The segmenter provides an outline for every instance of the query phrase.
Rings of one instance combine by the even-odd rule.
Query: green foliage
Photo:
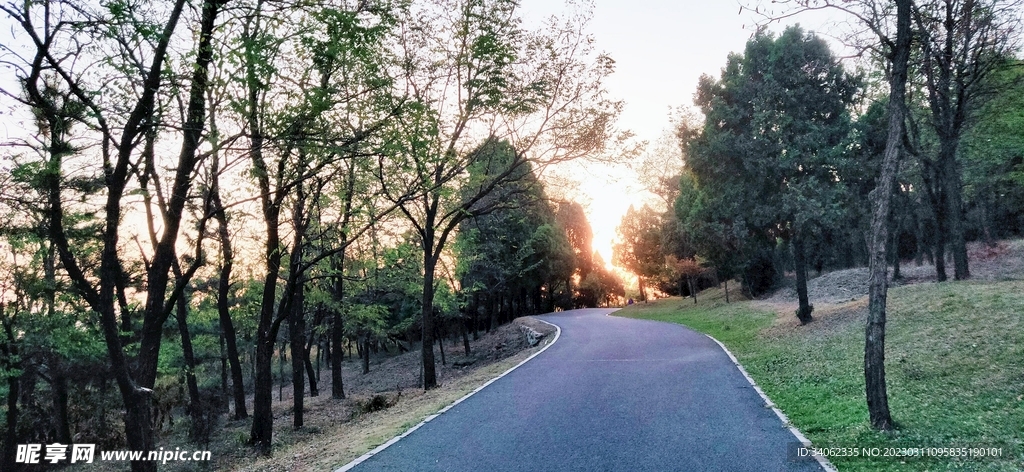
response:
[[[997,84],[993,88],[998,91],[979,109],[976,123],[966,132],[960,148],[960,157],[963,168],[964,194],[969,206],[973,206],[978,214],[974,227],[991,228],[990,238],[1018,234],[1024,227],[1024,216],[1020,209],[1024,207],[1024,122],[1024,64],[1020,61],[1008,61],[989,80]]]
[[[630,206],[617,229],[619,241],[613,247],[613,263],[630,271],[642,280],[640,286],[643,292],[644,280],[652,281],[665,274],[665,260],[661,244],[661,219],[649,206],[645,205],[638,210]],[[641,297],[646,300],[646,295],[642,293]]]
[[[456,271],[465,298],[478,293],[490,298],[503,294],[508,297],[515,296],[521,289],[532,293],[546,286],[549,298],[553,285],[571,275],[572,252],[564,232],[557,223],[540,184],[527,162],[513,170],[516,174],[509,181],[498,186],[480,202],[491,211],[465,220],[460,224],[454,248],[459,262]],[[491,139],[474,151],[476,157],[469,169],[470,177],[464,189],[467,197],[475,193],[477,187],[490,181],[495,173],[502,172],[516,159],[515,151],[508,142]]]
[[[344,304],[346,333],[352,340],[368,335],[375,339],[381,339],[391,336],[403,337],[418,322],[422,301],[422,257],[416,244],[407,239],[392,247],[379,248],[379,258],[368,257],[354,258],[347,263],[346,274],[352,281],[346,285],[346,297],[340,302]]]
[[[846,73],[821,39],[803,32],[799,27],[788,27],[778,38],[762,31],[749,41],[744,54],[730,56],[719,80],[702,76],[695,101],[706,117],[702,131],[681,134],[691,176],[684,176],[676,211],[681,221],[694,226],[693,242],[701,248],[701,255],[727,273],[737,269],[737,262],[719,254],[723,251],[742,251],[746,260],[774,245],[777,238],[787,241],[796,236],[809,239],[843,220],[845,187],[842,181],[850,126],[848,108],[860,86],[860,81]]]

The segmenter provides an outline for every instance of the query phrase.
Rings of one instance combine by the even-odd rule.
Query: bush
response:
[[[776,267],[774,259],[770,251],[759,251],[752,256],[743,267],[741,276],[744,289],[749,297],[755,297],[766,293],[775,287],[780,279],[780,274]]]

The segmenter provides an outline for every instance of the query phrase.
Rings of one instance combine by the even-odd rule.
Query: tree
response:
[[[645,205],[638,211],[631,205],[623,217],[617,231],[620,241],[613,246],[614,260],[615,264],[633,272],[637,277],[641,300],[647,301],[646,287],[649,282],[662,275],[665,265],[665,258],[662,252],[661,239],[661,222],[657,214],[649,206]]]
[[[810,322],[812,307],[807,299],[805,241],[837,217],[835,204],[844,190],[835,177],[836,160],[841,159],[849,127],[848,107],[859,87],[859,81],[847,74],[832,55],[824,41],[795,27],[789,27],[777,38],[761,31],[749,41],[743,56],[731,55],[719,81],[707,76],[701,78],[695,101],[706,116],[703,132],[689,145],[688,164],[707,195],[728,201],[737,221],[766,245],[778,238],[792,245],[800,306],[796,314],[802,323]]]
[[[932,200],[938,227],[936,258],[944,257],[945,236],[948,232],[954,264],[954,279],[959,280],[970,277],[966,251],[961,166],[958,155],[962,138],[969,127],[980,104],[991,95],[993,82],[987,79],[1004,63],[1005,58],[1016,46],[1014,35],[1019,27],[1019,1],[993,0],[943,0],[918,2],[912,6],[913,22],[919,35],[920,57],[914,67],[924,81],[932,124],[939,143],[937,155],[932,159],[918,152],[918,156],[931,176],[930,187],[935,196]],[[946,278],[942,264],[936,264],[940,282]]]
[[[729,302],[728,280],[739,273],[744,261],[743,240],[745,228],[739,227],[735,224],[734,212],[720,207],[727,206],[731,203],[722,199],[709,198],[697,185],[696,180],[690,171],[686,170],[680,176],[678,183],[680,190],[674,205],[674,211],[680,227],[677,231],[687,244],[693,248],[694,254],[698,255],[724,280],[726,301]],[[685,136],[680,136],[685,145],[689,142]],[[677,259],[686,254],[673,254]]]
[[[960,157],[963,165],[965,200],[970,202],[975,210],[975,221],[967,226],[973,227],[982,239],[991,244],[994,240],[1021,233],[1018,223],[1024,203],[1024,165],[1024,134],[1018,131],[1024,128],[1024,117],[1020,112],[1024,107],[1024,65],[1018,60],[1007,60],[1005,64],[988,79],[1000,90],[981,106],[976,124],[967,130],[962,141]]]
[[[502,305],[508,300],[514,314],[534,314],[550,304],[555,282],[567,278],[564,274],[571,265],[571,251],[564,232],[556,229],[555,217],[540,182],[527,164],[518,171],[525,174],[497,188],[485,198],[484,205],[495,206],[492,211],[464,220],[460,225],[455,244],[458,261],[457,273],[464,296],[473,300],[470,311],[473,316],[482,305],[488,309],[488,329],[497,328]],[[515,154],[508,142],[500,142],[492,158],[476,162],[469,170],[472,179],[484,179],[496,169],[502,169]],[[546,304],[544,298],[544,292],[549,296]]]
[[[388,7],[364,2],[355,9],[318,7],[314,12],[296,8],[289,13],[303,25],[295,31],[295,23],[279,21],[276,12],[263,9],[278,7],[258,1],[247,12],[236,60],[241,96],[233,101],[249,139],[249,159],[266,230],[264,245],[265,269],[256,343],[254,413],[250,442],[263,454],[269,454],[273,429],[271,402],[273,350],[281,324],[289,320],[293,357],[294,410],[302,411],[303,369],[305,362],[305,286],[309,270],[321,262],[336,257],[375,221],[361,221],[361,227],[350,227],[345,216],[341,218],[343,238],[314,254],[309,252],[312,211],[330,182],[341,180],[343,188],[336,192],[353,196],[347,184],[354,176],[346,173],[367,171],[366,165],[344,165],[348,160],[380,155],[379,136],[402,109],[392,93],[392,79],[386,72],[392,58],[384,43],[390,39],[395,15]],[[291,245],[282,240],[282,215],[290,205]],[[396,202],[376,212],[378,218],[396,209]],[[283,61],[284,51],[295,52],[296,61]],[[404,202],[411,194],[399,192],[395,201]],[[301,414],[294,415],[295,427],[301,426]],[[277,290],[280,276],[285,278],[284,288]],[[418,185],[409,192],[420,192]]]
[[[893,425],[889,409],[885,378],[884,357],[887,287],[887,245],[891,198],[904,136],[904,120],[906,105],[906,86],[911,44],[910,18],[911,0],[897,0],[895,37],[881,33],[881,27],[875,28],[879,33],[879,39],[888,50],[887,58],[891,64],[889,79],[890,84],[888,137],[877,186],[872,199],[873,208],[871,221],[870,246],[869,311],[866,327],[864,371],[867,403],[872,427],[882,430],[891,430]]]
[[[208,70],[213,58],[212,42],[217,16],[222,5],[215,1],[202,2],[194,60],[190,64],[190,86],[181,135],[182,141],[166,210],[161,216],[163,229],[146,269],[146,286],[138,355],[132,360],[125,353],[117,315],[122,317],[122,325],[131,329],[132,310],[127,306],[124,290],[124,262],[119,253],[124,197],[129,185],[142,138],[153,135],[158,126],[157,95],[164,85],[168,52],[186,4],[180,0],[171,5],[165,22],[143,28],[132,9],[109,5],[107,10],[93,11],[91,7],[44,2],[0,6],[19,27],[32,47],[31,58],[17,65],[19,78],[26,95],[18,100],[44,118],[52,129],[60,129],[65,119],[76,121],[98,134],[100,167],[105,196],[102,246],[98,271],[83,263],[84,256],[70,246],[64,222],[65,209],[62,194],[63,163],[74,151],[66,142],[53,142],[44,185],[48,196],[49,235],[57,249],[60,260],[75,289],[99,317],[111,363],[126,410],[125,424],[129,448],[147,452],[155,447],[151,416],[151,394],[156,378],[162,328],[187,281],[201,265],[202,257],[196,257],[169,292],[171,266],[177,262],[176,248],[186,205],[192,189],[192,174],[200,159],[198,153],[205,121]],[[123,56],[112,58],[113,80],[131,89],[127,110],[122,103],[105,103],[97,91],[111,84],[90,82],[98,75],[77,61],[78,53],[107,38]],[[79,103],[84,112],[69,116],[54,99],[43,82],[52,76],[63,96]],[[132,461],[132,470],[155,470],[155,462]],[[136,43],[145,53],[120,47]],[[131,63],[133,67],[116,67]]]
[[[497,203],[485,201],[485,197],[504,183],[524,175],[519,169],[531,161],[536,169],[557,162],[603,152],[620,105],[604,98],[603,80],[612,70],[611,60],[599,55],[591,63],[589,41],[583,32],[585,14],[539,33],[524,32],[516,15],[517,2],[509,0],[443,0],[429,7],[408,9],[405,13],[406,26],[399,45],[403,55],[402,85],[410,91],[408,108],[390,160],[394,170],[381,183],[419,237],[424,261],[422,316],[422,356],[425,390],[437,387],[433,347],[433,302],[437,264],[450,237],[464,219],[491,211]],[[491,148],[500,140],[508,140],[514,150],[513,159],[481,181],[467,180],[473,163],[492,155]],[[413,185],[426,191],[407,202],[397,198]]]
[[[695,305],[697,302],[697,294],[698,288],[696,280],[708,270],[700,264],[695,258],[685,259],[679,259],[671,255],[666,257],[665,261],[666,265],[675,276],[680,278],[681,282],[685,282],[688,288],[690,294],[693,299]],[[681,295],[684,292],[680,290]]]

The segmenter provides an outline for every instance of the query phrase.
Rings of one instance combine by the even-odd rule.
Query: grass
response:
[[[1001,458],[953,458],[831,457],[832,462],[842,471],[995,470],[1024,470],[1024,281],[1001,282],[953,282],[904,286],[890,289],[886,349],[886,369],[890,408],[898,429],[890,434],[870,430],[866,408],[862,365],[866,300],[835,306],[821,306],[815,312],[816,322],[799,327],[792,310],[749,301],[726,304],[718,289],[701,292],[698,304],[675,298],[622,309],[616,315],[680,323],[710,335],[726,344],[766,393],[817,447],[879,448],[882,454],[888,448],[977,447],[1001,448]]]

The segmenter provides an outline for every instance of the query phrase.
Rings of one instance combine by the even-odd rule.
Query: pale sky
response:
[[[753,32],[754,16],[749,12],[740,13],[740,4],[734,0],[594,0],[594,12],[590,29],[598,50],[608,53],[616,62],[616,71],[607,84],[610,95],[627,103],[618,125],[634,132],[639,140],[645,140],[652,144],[669,129],[669,114],[672,108],[682,106],[691,107],[699,78],[703,73],[718,77],[729,52],[741,52]],[[594,246],[608,263],[612,260],[611,247],[618,224],[630,205],[640,206],[646,198],[634,172],[625,165],[615,167],[594,165],[579,177],[580,185],[577,200],[585,206],[594,232]],[[543,0],[521,0],[521,12],[528,24],[561,11],[565,8],[561,1]],[[801,16],[787,21],[784,25],[799,22],[812,30],[823,23],[822,14],[815,18]],[[678,169],[666,169],[666,173],[674,173]]]
[[[740,4],[735,0],[593,0],[594,8],[589,31],[594,39],[597,50],[608,53],[616,62],[616,71],[606,83],[610,96],[626,102],[618,127],[634,132],[638,141],[647,141],[652,144],[669,129],[669,112],[680,106],[690,107],[699,77],[703,74],[718,76],[729,52],[741,52],[753,31],[754,15],[748,11],[740,12]],[[640,206],[647,197],[629,164],[616,166],[594,165],[570,176],[578,181],[576,200],[585,206],[594,234],[594,246],[608,263],[612,261],[611,247],[618,224],[630,205]],[[537,25],[542,19],[565,10],[564,0],[521,0],[520,12],[529,27]],[[0,105],[0,136],[11,136],[7,120],[14,117],[9,107]],[[800,22],[808,29],[822,28],[824,14],[816,19],[803,16],[788,20],[785,24]],[[665,169],[666,174],[676,173],[679,169]]]

